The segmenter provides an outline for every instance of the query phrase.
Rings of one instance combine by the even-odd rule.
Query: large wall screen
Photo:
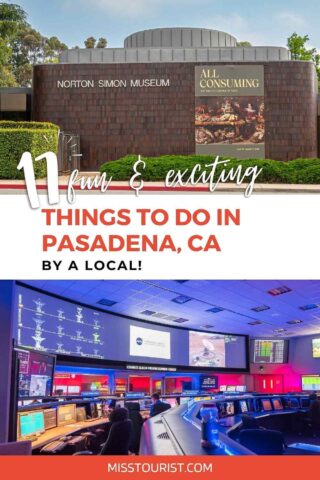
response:
[[[302,375],[301,379],[302,387],[302,391],[314,392],[315,391],[320,391],[320,376],[318,375]]]
[[[320,358],[320,338],[316,338],[312,339],[312,354],[313,358]]]
[[[251,362],[258,364],[277,364],[288,363],[288,340],[278,339],[253,339],[251,342]]]
[[[199,369],[213,368],[220,369],[247,370],[247,337],[242,335],[214,334],[164,326],[114,315],[90,308],[17,284],[16,293],[16,317],[15,338],[18,346],[25,346],[41,352],[51,352],[58,354],[128,363],[142,363],[158,365],[166,365]]]
[[[18,394],[19,398],[30,398],[34,397],[38,398],[51,396],[54,368],[54,356],[32,351],[21,349],[17,349],[16,354],[19,361],[18,380]]]

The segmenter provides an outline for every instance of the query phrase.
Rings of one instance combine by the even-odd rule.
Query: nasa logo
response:
[[[143,343],[143,341],[141,337],[138,337],[136,340],[137,345],[142,345]]]

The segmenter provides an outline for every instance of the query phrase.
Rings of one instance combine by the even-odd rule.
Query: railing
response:
[[[59,175],[67,174],[76,169],[80,170],[80,162],[82,155],[80,152],[80,136],[75,134],[67,133],[61,131],[59,135],[58,156],[58,165]]]

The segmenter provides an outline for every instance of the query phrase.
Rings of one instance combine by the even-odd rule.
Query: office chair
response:
[[[125,406],[128,410],[129,414],[129,418],[132,423],[132,434],[130,439],[129,450],[137,455],[139,452],[141,432],[142,426],[144,421],[140,413],[140,404],[137,402],[125,402]]]
[[[285,442],[283,436],[280,432],[273,430],[249,429],[240,431],[239,438],[239,443],[255,453],[259,455],[283,455],[285,446]]]
[[[159,403],[161,404],[157,404],[152,407],[151,416],[152,417],[153,417],[171,409],[171,405],[164,402]]]
[[[105,442],[107,437],[106,433],[104,429],[94,429],[96,430],[81,433],[81,434],[85,439],[85,443],[86,449],[93,452],[94,453],[99,453],[101,449],[101,445]]]
[[[256,418],[249,415],[243,414],[241,417],[242,423],[241,430],[246,430],[259,429],[259,425]]]
[[[18,441],[20,442],[0,443],[0,456],[19,456],[32,455],[32,445],[31,441]]]
[[[133,430],[132,424],[131,420],[124,420],[112,424],[108,437],[99,455],[129,455],[129,446]]]
[[[312,401],[309,412],[312,435],[315,437],[319,435],[320,433],[320,401],[319,401],[316,396],[316,400]]]
[[[310,406],[309,411],[305,412],[300,412],[296,415],[294,427],[293,431],[297,431],[301,435],[311,435],[314,437],[318,437],[320,434],[320,403],[317,401],[311,403]]]

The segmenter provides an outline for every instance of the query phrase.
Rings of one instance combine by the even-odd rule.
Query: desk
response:
[[[274,419],[283,419],[292,415],[299,413],[307,413],[307,410],[303,409],[287,409],[285,410],[270,411],[260,412],[250,412],[246,414],[254,418],[263,426],[264,422],[272,421]],[[228,435],[233,431],[240,427],[242,422],[242,414],[226,417],[219,420],[218,425],[218,430],[225,434]],[[261,422],[258,421],[261,420]]]
[[[196,402],[187,413],[187,406],[183,405],[175,408],[149,419],[143,426],[140,454],[147,455],[229,455],[253,455],[255,454],[234,440],[235,436],[231,436],[232,433],[236,434],[242,422],[242,414],[226,417],[220,420],[217,425],[221,447],[213,449],[204,449],[201,445],[201,421],[197,415],[202,405],[202,402]],[[279,421],[284,423],[290,420],[295,414],[301,412],[305,413],[305,410],[299,409],[289,409],[285,410],[262,412],[253,412],[249,415],[256,418],[259,423]],[[169,436],[169,442],[167,436]]]
[[[108,419],[104,418],[100,418],[93,421],[87,421],[79,422],[59,427],[56,427],[46,431],[42,434],[34,441],[32,443],[32,450],[39,449],[51,442],[57,440],[62,437],[75,434],[80,431],[85,430],[89,430],[93,427],[97,427],[102,426],[108,423]]]

